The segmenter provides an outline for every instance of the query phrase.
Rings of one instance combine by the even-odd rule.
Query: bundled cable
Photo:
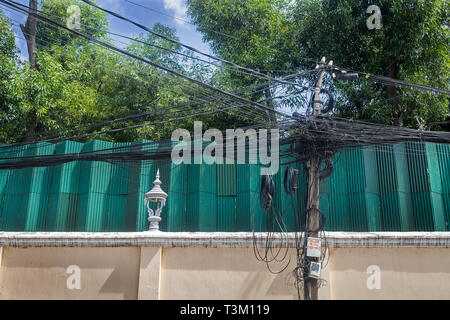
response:
[[[261,182],[260,197],[261,206],[266,213],[269,210],[272,205],[272,201],[274,194],[274,182],[272,176],[268,175],[263,175],[262,178]]]
[[[295,193],[298,188],[298,170],[294,169],[290,166],[288,166],[285,171],[284,180],[284,188],[286,193],[290,195],[294,193]]]

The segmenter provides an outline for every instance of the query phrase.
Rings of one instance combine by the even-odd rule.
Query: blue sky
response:
[[[203,51],[210,52],[209,46],[202,41],[202,35],[196,31],[196,27],[181,20],[190,20],[186,15],[185,0],[129,0],[133,2],[155,10],[165,14],[161,14],[135,5],[124,0],[97,0],[97,3],[101,6],[122,15],[148,27],[152,27],[156,23],[161,23],[177,29],[177,34],[182,42]],[[108,16],[110,23],[109,28],[111,32],[127,35],[134,35],[145,31],[136,27],[131,24],[114,17]],[[26,15],[9,11],[4,6],[0,5],[0,9],[8,16],[17,22],[24,23],[26,19]],[[16,39],[17,45],[21,51],[21,58],[27,59],[27,54],[26,45],[24,40]],[[23,35],[18,26],[13,26],[18,37],[23,38]],[[28,5],[29,0],[14,0],[17,2]],[[173,18],[168,16],[176,17],[180,19]],[[123,42],[123,39],[117,38]]]

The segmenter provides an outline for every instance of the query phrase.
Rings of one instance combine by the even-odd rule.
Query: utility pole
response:
[[[308,215],[309,221],[306,221],[309,230],[316,230],[319,226],[319,218],[320,218],[318,210],[313,209],[319,209],[319,186],[320,180],[319,176],[320,164],[320,158],[317,153],[312,156],[309,162],[308,196]],[[320,92],[322,85],[326,62],[325,58],[324,56],[317,67],[320,71],[318,80],[316,84],[313,105],[313,114],[316,116],[321,114],[322,104],[320,97]],[[318,300],[318,284],[319,280],[311,277],[307,277],[304,282],[305,290],[304,289],[305,300]],[[318,232],[308,232],[307,237],[318,237]],[[319,262],[319,258],[308,258],[312,261]],[[307,241],[306,237],[305,241]]]

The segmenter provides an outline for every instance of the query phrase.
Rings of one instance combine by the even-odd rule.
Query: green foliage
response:
[[[2,88],[8,99],[3,99],[1,113],[4,125],[0,129],[0,139],[4,142],[22,141],[32,132],[31,140],[59,136],[71,136],[94,131],[123,128],[144,122],[163,121],[165,117],[177,115],[176,110],[167,115],[155,114],[133,120],[117,122],[100,126],[94,124],[154,110],[187,101],[186,83],[170,77],[148,65],[112,52],[81,40],[63,30],[59,30],[39,22],[37,35],[38,43],[37,61],[38,69],[31,69],[27,63],[16,62],[12,67],[14,59],[4,59],[10,66],[10,76]],[[62,0],[43,0],[41,9],[54,18],[61,16],[60,22],[65,23],[67,7],[73,3],[81,6],[82,31],[97,37],[103,37],[103,41],[110,41],[103,30],[107,30],[107,20],[95,10],[76,1]],[[169,124],[162,126],[153,126],[90,137],[116,141],[131,141],[144,138],[155,140],[169,137],[176,124]],[[133,42],[125,49],[143,57],[184,73],[189,72],[184,70],[185,64],[173,54],[159,48]],[[179,46],[174,46],[149,35],[138,35],[140,40],[172,50],[180,50]],[[175,30],[156,23],[153,30],[176,39]],[[10,32],[9,26],[5,26],[0,32]],[[93,26],[90,30],[86,25]],[[12,42],[14,49],[14,36]]]
[[[450,6],[449,0],[385,0],[375,1],[343,0],[305,0],[293,2],[273,0],[245,0],[239,1],[187,0],[189,14],[217,55],[245,66],[275,75],[284,74],[278,70],[299,70],[311,69],[324,56],[333,60],[335,65],[345,68],[390,76],[399,79],[449,89],[450,58],[448,49]],[[407,88],[397,88],[388,99],[387,85],[364,80],[348,83],[334,83],[333,88],[337,102],[336,114],[350,118],[365,119],[391,124],[403,117],[404,125],[417,126],[416,115],[426,123],[442,120],[449,112],[449,99],[444,96]],[[365,11],[371,3],[381,7],[382,19],[382,29],[369,30],[365,24],[369,16]],[[247,85],[257,80],[239,76],[239,80]]]
[[[11,24],[8,18],[4,16],[2,11],[0,9],[0,55],[5,58],[10,58],[10,59],[15,57],[17,52],[15,45],[15,37],[14,33],[11,28]]]
[[[68,128],[78,126],[89,122],[95,114],[96,103],[95,92],[78,81],[75,69],[65,69],[54,56],[41,51],[38,55],[40,64],[39,71],[30,67],[26,64],[19,64],[14,68],[12,76],[5,86],[10,96],[8,107],[2,110],[4,125],[0,131],[2,142],[11,142],[23,140],[29,126],[36,126],[36,133],[54,130],[64,131]]]
[[[104,13],[87,4],[80,1],[72,0],[40,0],[40,10],[48,15],[49,18],[65,26],[69,17],[68,8],[72,5],[77,5],[80,9],[80,29],[79,31],[90,36],[100,38],[106,36],[108,29],[108,22]],[[64,46],[75,42],[81,45],[85,44],[86,42],[70,32],[58,28],[38,20],[36,37],[41,40],[37,42],[38,49],[48,48],[52,45]]]
[[[335,65],[374,74],[380,74],[403,80],[449,89],[450,61],[448,46],[450,35],[448,27],[450,3],[448,0],[387,0],[373,2],[381,8],[382,18],[382,29],[369,30],[366,25],[368,4],[357,0],[338,1],[326,0],[300,1],[294,12],[295,21],[294,32],[295,41],[300,44],[305,56],[318,60],[322,55],[334,60]],[[443,120],[448,113],[448,98],[414,89],[400,88],[396,90],[398,102],[395,106],[392,98],[386,95],[386,85],[373,84],[364,80],[337,85],[337,92],[342,94],[338,100],[338,111],[347,117],[376,120],[382,122],[392,124],[401,116],[402,110],[406,110],[404,122],[410,126],[417,126],[416,115],[426,123]],[[306,65],[299,62],[300,67]]]
[[[204,40],[208,42],[214,52],[225,59],[236,63],[265,73],[276,74],[276,70],[284,70],[293,68],[291,55],[296,53],[296,46],[290,38],[290,6],[286,1],[274,0],[247,0],[243,1],[225,0],[221,1],[205,0],[187,0],[188,13],[196,24],[198,29],[204,35]],[[237,84],[249,84],[254,82],[254,78],[237,73],[231,74]]]
[[[17,61],[16,56],[17,51],[15,47],[15,37],[9,21],[0,10],[0,114],[6,109],[10,102],[10,97],[9,93],[7,89],[7,85],[11,78]],[[5,119],[3,113],[0,117],[0,124],[4,123]]]

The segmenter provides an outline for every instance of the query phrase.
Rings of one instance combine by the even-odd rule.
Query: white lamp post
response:
[[[166,198],[169,196],[160,188],[161,182],[159,179],[159,170],[158,168],[156,178],[154,182],[154,187],[150,191],[145,194],[145,203],[147,207],[149,216],[148,215],[148,220],[150,223],[149,227],[149,231],[159,231],[159,223],[161,220],[160,213],[165,204]],[[150,207],[150,202],[156,202],[156,208],[154,212]]]

